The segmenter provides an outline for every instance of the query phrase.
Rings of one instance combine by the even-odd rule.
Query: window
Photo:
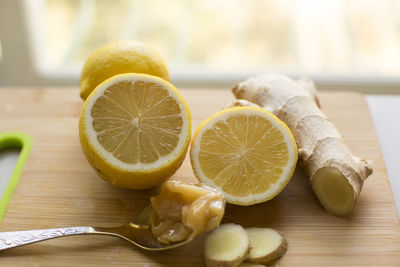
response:
[[[320,83],[328,85],[347,84],[350,88],[359,87],[364,90],[363,83],[374,84],[389,88],[399,91],[400,79],[400,0],[332,0],[328,1],[308,0],[256,0],[252,1],[234,0],[171,0],[167,1],[157,0],[19,0],[16,8],[21,16],[21,26],[26,28],[29,36],[27,40],[32,60],[33,69],[41,76],[50,81],[53,76],[66,84],[76,84],[83,62],[92,51],[106,43],[121,39],[135,39],[151,44],[159,50],[168,63],[173,81],[179,84],[193,86],[205,84],[225,86],[254,74],[270,71],[283,72],[293,75],[311,75]]]

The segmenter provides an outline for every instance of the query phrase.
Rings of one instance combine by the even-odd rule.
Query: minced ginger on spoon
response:
[[[200,185],[190,184],[174,180],[169,180],[162,185],[160,194],[151,198],[152,211],[150,219],[150,222],[153,235],[162,243],[168,244],[194,238],[204,232],[210,231],[217,227],[220,223],[224,214],[225,205],[225,201],[222,193],[215,189],[204,185]]]

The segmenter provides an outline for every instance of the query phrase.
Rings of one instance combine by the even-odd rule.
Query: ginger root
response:
[[[295,81],[286,76],[277,74],[267,74],[250,78],[235,85],[231,90],[237,99],[231,106],[259,105],[273,113],[288,125],[297,141],[300,163],[311,181],[312,187],[319,201],[327,212],[339,216],[347,215],[352,211],[359,197],[365,179],[372,173],[372,169],[367,161],[352,155],[351,151],[345,144],[339,132],[321,111],[314,84],[310,79],[304,78]]]

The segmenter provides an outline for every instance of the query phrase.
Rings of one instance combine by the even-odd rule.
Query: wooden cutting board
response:
[[[367,105],[362,94],[323,92],[320,96],[323,110],[339,129],[355,155],[373,160],[374,173],[366,182],[355,212],[346,218],[335,217],[324,212],[312,192],[308,182],[299,168],[291,181],[281,194],[269,202],[247,207],[227,205],[224,221],[238,223],[244,226],[263,226],[276,228],[287,236],[289,247],[287,253],[275,266],[400,266],[400,228],[390,186]],[[34,142],[31,154],[3,221],[0,225],[0,231],[77,226],[118,226],[137,216],[157,189],[142,191],[135,191],[116,188],[105,182],[96,175],[87,162],[81,150],[78,137],[78,119],[82,102],[76,89],[29,89],[0,89],[0,131],[19,130],[31,135]],[[95,236],[77,236],[53,240],[0,252],[0,266],[203,266],[203,248],[204,236],[185,246],[171,251],[159,252],[145,252],[115,237]],[[193,130],[207,117],[227,105],[233,98],[228,90],[181,90],[191,108],[193,120],[192,126]],[[181,179],[195,180],[187,159],[175,176]]]

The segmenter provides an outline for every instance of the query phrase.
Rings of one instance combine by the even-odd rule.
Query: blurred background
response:
[[[122,39],[140,40],[155,46],[167,61],[173,83],[180,87],[230,88],[234,83],[254,74],[272,71],[285,73],[295,77],[307,75],[315,79],[319,89],[344,90],[354,90],[366,93],[400,94],[400,0],[332,0],[328,1],[310,0],[190,0],[146,0],[2,0],[0,4],[0,86],[79,86],[79,77],[83,63],[91,52],[107,43]]]

